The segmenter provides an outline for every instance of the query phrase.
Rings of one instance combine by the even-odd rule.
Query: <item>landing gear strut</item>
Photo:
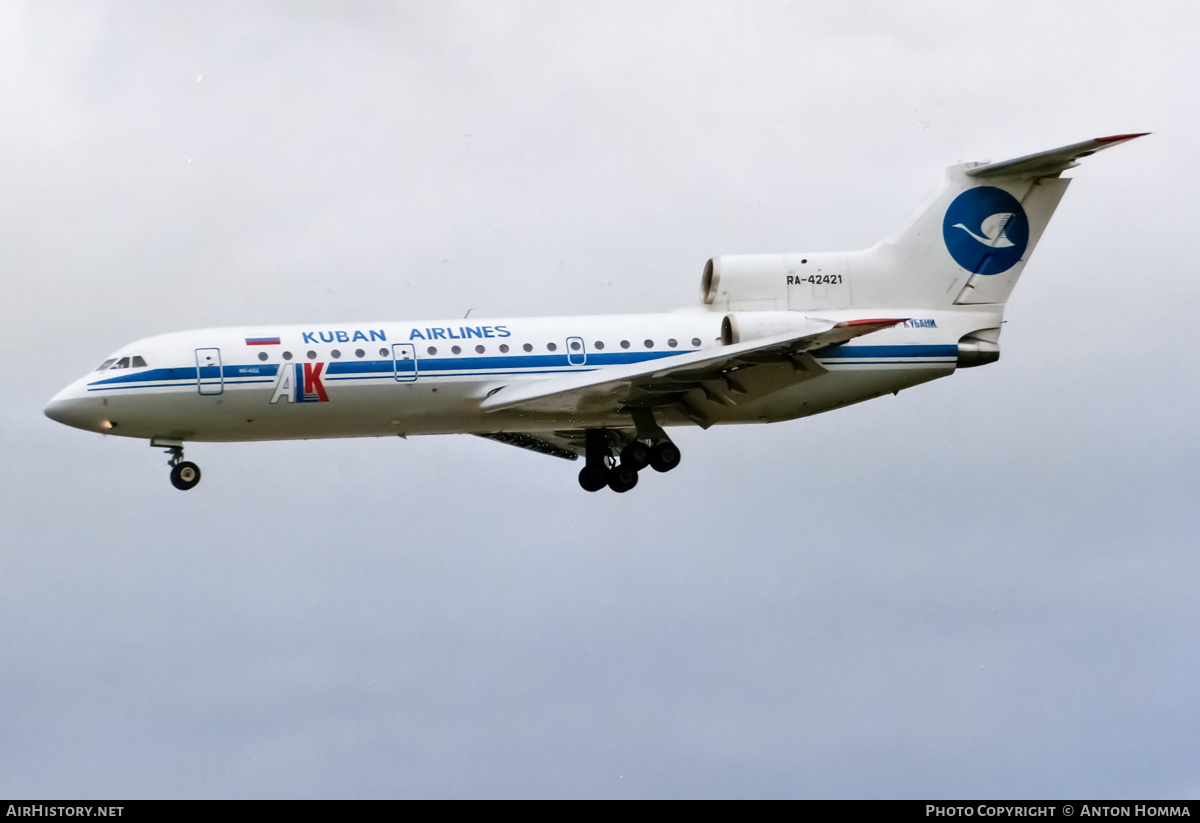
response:
[[[669,438],[663,429],[658,425],[652,410],[643,408],[631,412],[635,424],[638,440],[651,442],[646,451],[646,460],[643,466],[648,463],[657,472],[667,472],[678,466],[681,456],[679,449]]]
[[[662,473],[677,467],[680,461],[680,452],[657,424],[651,413],[639,411],[634,415],[636,430],[635,438],[621,446],[622,436],[610,429],[588,429],[585,434],[586,464],[579,474],[579,485],[588,492],[595,492],[606,486],[618,493],[629,491],[637,485],[639,471],[649,466]]]
[[[609,438],[609,431],[602,429],[589,429],[585,433],[586,464],[579,474],[579,483],[584,490],[591,492],[599,491],[607,485],[609,469],[608,464],[610,451]]]
[[[199,467],[194,463],[184,460],[182,442],[166,443],[151,440],[151,446],[166,446],[166,452],[170,455],[168,463],[171,467],[170,480],[173,486],[177,489],[186,491],[194,487],[200,482],[201,474]]]
[[[630,445],[623,449],[620,462],[614,458],[614,445],[620,442],[618,436],[609,429],[588,429],[585,434],[586,464],[579,474],[579,482],[582,488],[590,492],[598,491],[606,486],[618,493],[623,493],[636,486],[638,479],[637,468],[625,460],[625,453],[629,451]]]

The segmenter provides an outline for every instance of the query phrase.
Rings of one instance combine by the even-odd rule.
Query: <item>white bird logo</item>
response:
[[[980,228],[985,236],[980,236],[961,223],[957,223],[952,227],[961,229],[967,233],[975,240],[985,245],[995,248],[1007,248],[1016,245],[1006,236],[1005,227],[1015,214],[1010,212],[993,214],[982,221]]]

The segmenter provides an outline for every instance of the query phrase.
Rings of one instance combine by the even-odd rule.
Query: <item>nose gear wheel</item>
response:
[[[170,481],[175,488],[184,491],[192,489],[201,481],[201,471],[195,463],[184,460],[183,448],[181,444],[173,444],[166,447],[166,451],[169,455],[168,464],[171,468],[170,475]],[[161,446],[166,444],[152,440],[151,446]]]
[[[186,491],[192,488],[198,484],[201,477],[201,473],[199,467],[194,463],[186,461],[182,461],[172,467],[170,474],[170,479],[175,488]]]

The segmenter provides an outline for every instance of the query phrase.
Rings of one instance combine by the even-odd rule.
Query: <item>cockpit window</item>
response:
[[[111,358],[106,360],[96,368],[96,371],[101,371],[109,368],[112,364],[116,362],[116,358]]]
[[[146,362],[142,356],[132,356],[132,360],[131,367],[135,368],[146,367]]]
[[[130,357],[123,357],[114,364],[111,368],[115,370],[116,369],[124,369],[130,367]]]

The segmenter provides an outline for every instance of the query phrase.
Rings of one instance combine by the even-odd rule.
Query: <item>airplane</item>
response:
[[[184,443],[467,433],[572,461],[584,458],[577,478],[583,490],[625,492],[635,487],[642,469],[669,472],[682,462],[666,428],[776,422],[800,418],[878,397],[998,360],[1003,307],[1071,180],[1060,175],[1084,157],[1147,134],[1102,137],[1001,162],[951,165],[939,190],[905,229],[861,251],[714,256],[705,263],[701,280],[701,305],[671,313],[600,316],[264,325],[184,331],[146,338],[122,347],[50,400],[44,413],[55,421],[92,432],[144,439],[169,454],[170,481],[180,491],[199,483],[200,468],[184,458]]]

